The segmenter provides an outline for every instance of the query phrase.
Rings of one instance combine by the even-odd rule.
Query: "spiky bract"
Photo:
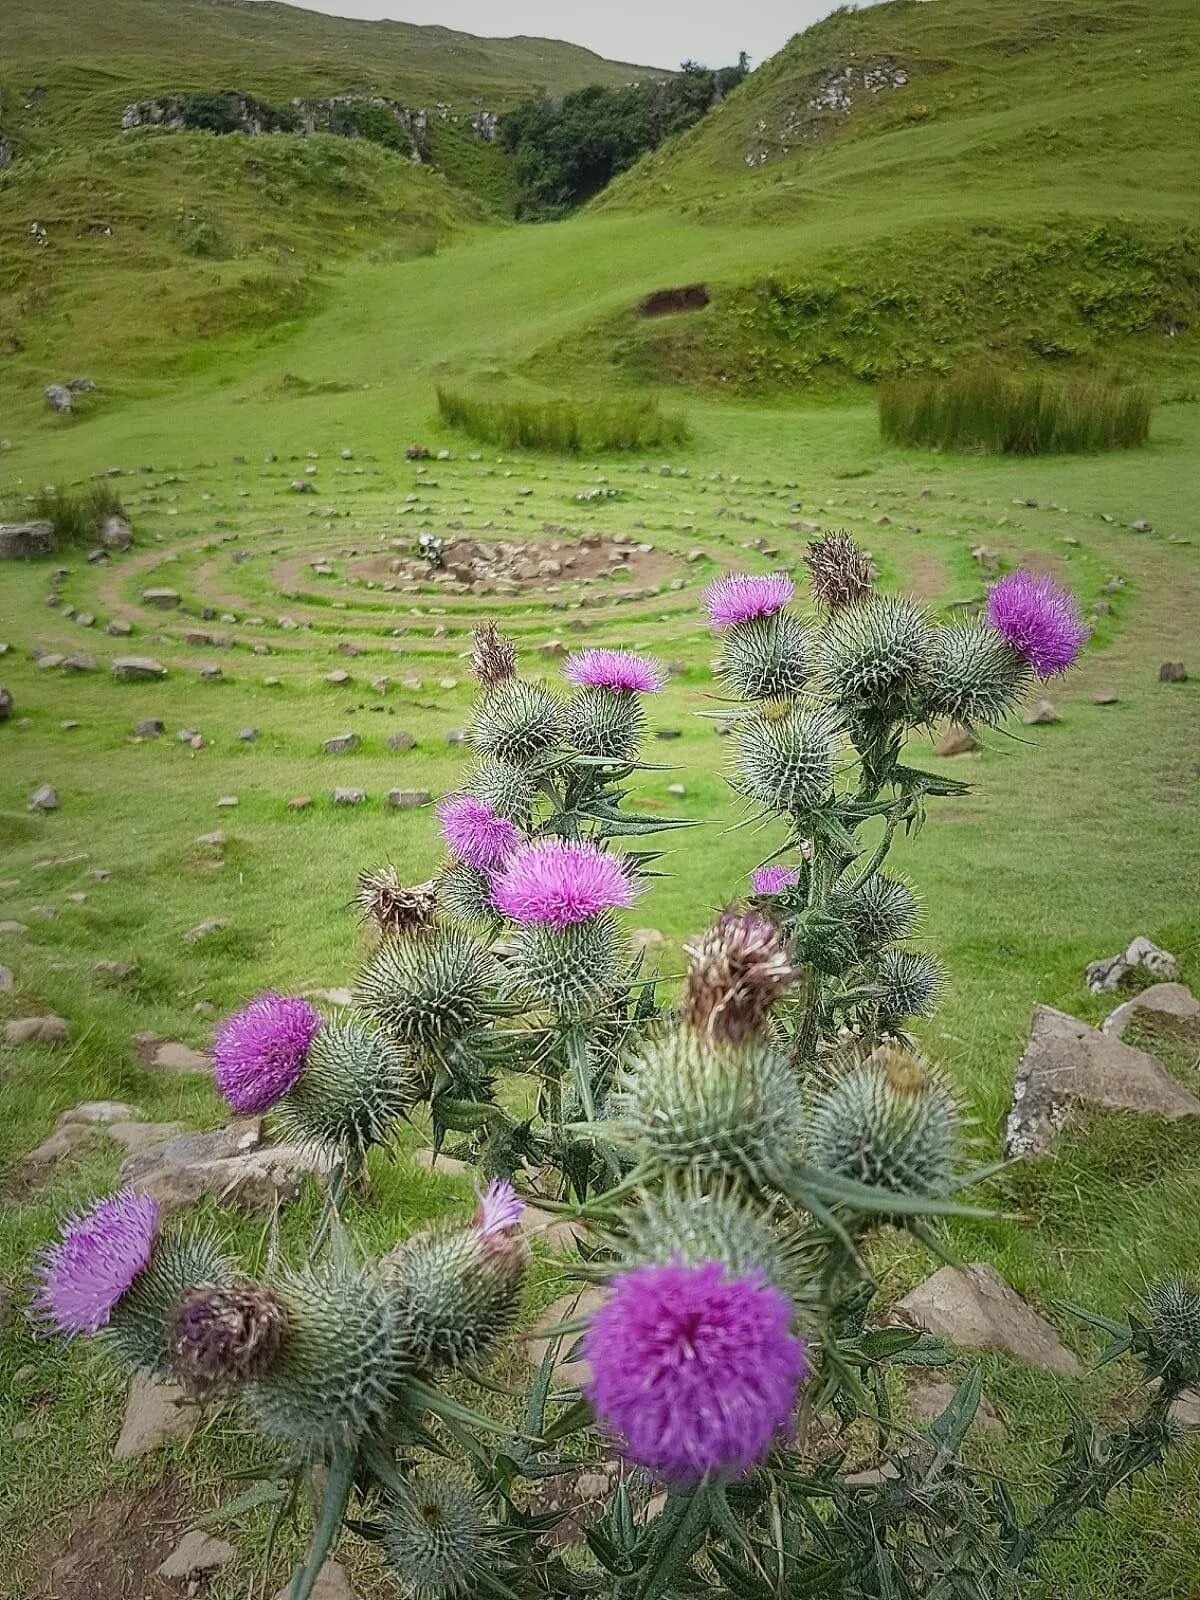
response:
[[[473,745],[482,754],[521,765],[535,762],[558,744],[562,736],[562,703],[541,686],[509,678],[477,703],[472,730]]]
[[[881,991],[877,1004],[880,1017],[885,1026],[897,1024],[909,1016],[930,1016],[935,1009],[943,984],[943,976],[940,967],[931,957],[919,951],[901,948],[889,948],[880,957],[872,983]]]
[[[286,1312],[281,1302],[266,1288],[246,1278],[222,1287],[198,1287],[187,1290],[174,1305],[168,1324],[168,1361],[170,1373],[190,1391],[201,1396],[215,1388],[239,1384],[267,1373],[277,1357],[287,1330]]]
[[[647,1040],[626,1071],[612,1103],[616,1133],[646,1161],[666,1167],[726,1174],[761,1186],[778,1182],[795,1156],[803,1136],[803,1115],[796,1077],[786,1060],[764,1041],[752,1040],[741,1046],[719,1046],[685,1027],[657,1040]]]
[[[214,1235],[203,1227],[189,1226],[161,1234],[149,1262],[116,1307],[103,1336],[122,1363],[131,1370],[162,1373],[168,1366],[171,1322],[177,1302],[184,1293],[198,1287],[221,1288],[234,1281],[237,1269]]]
[[[624,948],[615,917],[607,911],[586,920],[559,928],[544,924],[524,924],[517,929],[514,968],[524,988],[538,1003],[566,1020],[589,1016],[602,1006],[619,982],[623,966]]]
[[[916,930],[920,917],[920,905],[908,884],[883,872],[875,872],[859,888],[848,890],[840,885],[834,896],[835,906],[844,917],[859,949],[866,953],[910,938]]]
[[[537,794],[537,784],[522,767],[494,758],[485,758],[478,761],[470,770],[463,786],[465,790],[487,803],[497,814],[522,825],[527,825]]]
[[[793,1297],[799,1289],[796,1260],[779,1229],[772,1223],[770,1212],[736,1184],[688,1173],[670,1180],[660,1192],[648,1192],[629,1214],[627,1245],[622,1255],[633,1265],[678,1263],[689,1267],[713,1260],[721,1262],[731,1275],[741,1277],[758,1272]]]
[[[405,1046],[431,1048],[462,1038],[483,1020],[488,987],[495,977],[495,962],[484,945],[461,929],[437,928],[425,934],[384,939],[359,976],[357,998],[393,1041]]]
[[[439,905],[448,918],[481,930],[493,925],[501,919],[491,900],[492,887],[489,875],[462,862],[451,862],[437,878],[437,892]]]
[[[493,1237],[474,1227],[452,1231],[434,1229],[413,1236],[390,1253],[381,1264],[396,1310],[422,1366],[456,1367],[481,1359],[514,1322],[528,1250],[519,1231]]]
[[[931,720],[942,716],[967,726],[993,726],[999,723],[1028,690],[1033,676],[1029,663],[994,630],[975,623],[946,625],[937,629],[924,672],[925,711]]]
[[[940,1075],[923,1059],[893,1046],[883,1046],[820,1092],[811,1106],[808,1150],[812,1161],[823,1170],[901,1195],[929,1198],[946,1196],[953,1190],[961,1152],[961,1120],[956,1102]]]
[[[382,1512],[381,1546],[406,1600],[451,1600],[472,1591],[475,1580],[488,1562],[487,1525],[480,1505],[470,1490],[444,1478],[421,1475],[407,1482],[404,1495],[389,1501]]]
[[[818,654],[823,675],[830,692],[845,708],[857,711],[885,707],[910,690],[917,681],[932,649],[933,629],[924,612],[915,603],[903,598],[871,595],[829,615],[819,639]]]
[[[415,1366],[413,1344],[397,1312],[393,1296],[378,1271],[330,1259],[280,1276],[269,1285],[283,1309],[288,1331],[268,1372],[246,1385],[246,1397],[259,1427],[268,1435],[285,1440],[309,1456],[319,1458],[353,1445],[385,1424],[401,1392],[405,1377]]]
[[[294,1141],[347,1156],[361,1157],[370,1146],[387,1143],[405,1110],[419,1097],[420,1082],[408,1052],[361,1020],[353,1017],[331,1019],[315,1039],[299,1082],[277,1109],[281,1125]]]
[[[366,917],[384,934],[417,932],[432,927],[436,908],[436,885],[430,881],[409,887],[403,883],[395,866],[389,864],[381,868],[360,871],[356,899]]]
[[[789,708],[773,715],[755,716],[743,726],[739,739],[739,787],[750,798],[771,809],[798,815],[819,807],[832,792],[836,749],[836,721],[827,708]]]
[[[627,761],[635,757],[646,726],[645,714],[638,696],[630,694],[616,694],[604,688],[580,688],[567,702],[564,709],[564,741],[580,754],[615,761]]]
[[[808,635],[802,623],[789,612],[780,613],[737,624],[726,630],[722,645],[721,674],[736,697],[747,701],[785,699],[800,693],[811,676],[813,668],[812,651]]]
[[[739,1044],[760,1032],[775,1001],[793,985],[800,974],[777,927],[768,918],[755,911],[726,911],[704,935],[684,947],[691,963],[680,1006],[682,1022],[702,1036],[724,1044]]]

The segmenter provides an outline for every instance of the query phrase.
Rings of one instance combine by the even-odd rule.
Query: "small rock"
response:
[[[267,1212],[298,1197],[304,1178],[311,1176],[322,1182],[329,1174],[329,1158],[301,1145],[267,1145],[262,1142],[262,1121],[250,1121],[206,1134],[184,1133],[128,1157],[121,1169],[121,1182],[155,1197],[166,1210],[190,1207],[206,1197],[233,1204],[252,1212]]]
[[[311,1600],[360,1600],[345,1570],[340,1563],[331,1560],[326,1562],[321,1568],[311,1595]],[[289,1600],[291,1592],[290,1582],[274,1596],[274,1600]]]
[[[316,492],[316,486],[309,478],[291,480],[290,487],[291,492],[312,494]]]
[[[661,946],[666,943],[665,935],[657,928],[644,928],[634,931],[630,936],[630,945],[635,951],[653,949]]]
[[[141,720],[135,726],[133,732],[134,738],[146,739],[161,737],[165,731],[165,724],[161,719],[155,718]]]
[[[212,1063],[208,1055],[181,1042],[160,1040],[155,1034],[138,1034],[134,1041],[136,1057],[146,1069],[176,1073],[211,1073]]]
[[[1023,719],[1026,725],[1036,726],[1041,725],[1052,725],[1060,722],[1061,718],[1052,702],[1045,698],[1039,699]]]
[[[367,797],[364,790],[356,788],[334,788],[332,795],[332,801],[335,806],[349,807],[359,805],[365,802]]]
[[[1119,703],[1119,697],[1114,690],[1100,690],[1093,693],[1092,698],[1093,705],[1102,706],[1106,706]]]
[[[1164,661],[1160,667],[1158,676],[1160,682],[1179,683],[1185,682],[1189,679],[1184,662],[1174,661]]]
[[[389,736],[387,743],[388,748],[397,752],[410,750],[415,748],[417,741],[411,733],[402,730],[398,730]]]
[[[0,964],[0,993],[10,993],[14,985],[14,979],[12,970]]]
[[[197,1529],[187,1533],[173,1552],[157,1567],[156,1576],[169,1580],[184,1580],[216,1571],[234,1558],[234,1546]]]
[[[196,844],[203,847],[220,849],[225,846],[228,841],[228,836],[224,830],[216,830],[196,837]]]
[[[56,1124],[60,1127],[77,1124],[87,1126],[104,1126],[108,1124],[137,1121],[138,1114],[134,1107],[122,1102],[110,1101],[91,1101],[82,1103],[60,1113]]]
[[[913,1374],[908,1393],[909,1406],[916,1422],[933,1423],[946,1411],[956,1392],[956,1384],[932,1374]],[[974,1429],[1004,1437],[1007,1430],[989,1399],[985,1394],[981,1399],[972,1425]]]
[[[681,783],[672,783],[667,786],[666,793],[672,797],[681,798],[685,797],[687,792],[685,786]]]
[[[69,1028],[66,1020],[54,1015],[15,1019],[4,1023],[4,1041],[6,1045],[16,1046],[33,1043],[50,1045],[66,1042],[69,1037]]]
[[[178,592],[168,588],[159,587],[144,589],[141,593],[142,602],[157,609],[169,610],[177,608],[180,604],[182,597]]]
[[[431,801],[432,797],[429,791],[421,790],[392,789],[388,794],[386,803],[390,809],[411,809],[428,805]]]
[[[25,935],[29,931],[27,925],[12,919],[2,919],[0,923],[0,936],[5,935],[15,937]]]
[[[190,944],[198,943],[229,926],[228,918],[212,917],[203,921],[182,935],[183,941]]]
[[[97,671],[97,664],[95,658],[83,652],[76,652],[64,658],[62,665],[64,671],[87,673]]]
[[[1085,970],[1085,979],[1090,990],[1096,993],[1115,990],[1131,980],[1138,969],[1146,970],[1158,981],[1169,983],[1178,979],[1178,963],[1174,955],[1161,949],[1145,936],[1137,936],[1124,951],[1113,956],[1090,963]]]
[[[1168,982],[1153,985],[1114,1009],[1103,1022],[1101,1032],[1118,1040],[1132,1023],[1139,1023],[1156,1032],[1174,1033],[1190,1038],[1200,1037],[1200,1002],[1183,984]]]
[[[967,1348],[1000,1350],[1049,1370],[1074,1376],[1083,1371],[1074,1354],[1063,1345],[1053,1327],[1027,1304],[990,1264],[974,1263],[961,1270],[949,1266],[939,1270],[901,1300],[896,1308],[898,1319]]]
[[[60,804],[57,790],[51,785],[45,783],[32,792],[27,803],[27,809],[36,812],[48,812],[57,810]]]
[[[978,752],[981,748],[979,741],[970,729],[958,723],[952,723],[942,732],[935,745],[935,754],[942,757],[949,757]]]
[[[1132,531],[1145,534],[1153,531],[1153,525],[1148,521],[1144,519],[1138,519],[1131,523],[1130,527]]]
[[[662,741],[672,741],[678,739],[682,736],[681,730],[672,728],[659,728],[655,730],[655,737]]]
[[[345,686],[352,682],[351,674],[343,669],[336,669],[325,675],[324,681],[332,686],[339,687]]]
[[[121,681],[141,681],[163,679],[167,674],[167,669],[153,658],[138,656],[124,656],[115,658],[112,668],[114,676]]]
[[[299,811],[307,809],[311,807],[313,803],[311,796],[297,796],[288,800],[287,805],[287,809],[291,811]]]
[[[323,747],[324,753],[328,755],[336,755],[352,753],[358,750],[361,745],[361,739],[356,733],[348,732],[333,737],[325,741]]]
[[[252,743],[257,742],[260,736],[258,729],[253,727],[247,727],[240,730],[237,736],[240,742]]]
[[[239,804],[239,797],[232,795],[226,795],[218,798],[215,803],[217,809],[231,809],[236,808]]]
[[[131,1381],[121,1432],[113,1451],[113,1460],[125,1460],[145,1454],[165,1443],[189,1438],[199,1419],[199,1409],[184,1404],[184,1391],[178,1385],[138,1374]]]

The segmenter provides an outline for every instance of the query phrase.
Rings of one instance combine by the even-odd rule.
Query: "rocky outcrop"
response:
[[[1200,1115],[1200,1100],[1168,1074],[1160,1062],[1152,1056],[1055,1009],[1041,1005],[1034,1010],[1027,1048],[1017,1069],[1014,1095],[1005,1135],[1006,1153],[1011,1157],[1045,1154],[1058,1132],[1084,1109],[1095,1108],[1158,1116],[1171,1120]]]
[[[1188,1039],[1200,1040],[1200,1002],[1185,985],[1177,983],[1159,983],[1152,986],[1115,1008],[1102,1024],[1102,1033],[1120,1039],[1131,1025],[1137,1024],[1153,1032],[1172,1034]]]
[[[413,163],[428,162],[428,113],[385,97],[347,94],[323,98],[295,98],[279,108],[241,91],[223,90],[204,93],[171,93],[126,105],[120,123],[125,131],[153,126],[174,131],[197,129],[221,133],[237,132],[252,137],[282,132],[308,136],[319,133],[365,138],[406,154]],[[471,126],[478,122],[481,130],[487,127],[487,113],[476,113]],[[494,118],[491,132],[477,131],[477,137],[490,140],[495,137]]]
[[[964,1348],[998,1350],[1054,1372],[1074,1375],[1083,1371],[1077,1359],[1060,1341],[1054,1327],[1029,1306],[991,1265],[977,1262],[962,1269],[943,1267],[899,1302],[895,1312],[899,1321],[946,1339]]]
[[[49,521],[40,519],[17,523],[0,523],[0,560],[36,558],[53,554],[55,547],[54,525]]]
[[[1100,959],[1089,964],[1085,972],[1085,979],[1090,990],[1097,993],[1112,991],[1124,986],[1133,984],[1141,970],[1161,982],[1174,982],[1178,977],[1178,964],[1175,956],[1155,945],[1148,937],[1141,935],[1132,940],[1127,948],[1110,957]]]

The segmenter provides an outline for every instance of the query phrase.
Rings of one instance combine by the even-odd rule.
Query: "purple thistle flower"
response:
[[[248,1115],[265,1111],[286,1095],[298,1082],[311,1044],[321,1024],[320,1015],[306,1000],[266,993],[220,1025],[214,1047],[215,1085],[236,1113]]]
[[[125,1189],[92,1205],[66,1222],[59,1242],[42,1249],[35,1268],[35,1289],[30,1315],[44,1330],[69,1335],[96,1333],[107,1324],[115,1307],[150,1260],[158,1232],[158,1203],[151,1197]]]
[[[798,870],[781,865],[767,865],[754,870],[751,875],[752,891],[757,895],[765,895],[781,893],[796,885],[800,879]]]
[[[521,844],[521,833],[512,821],[499,815],[486,801],[468,793],[458,793],[445,797],[436,807],[442,826],[442,834],[453,855],[459,860],[478,870],[485,871],[499,867]]]
[[[986,615],[988,622],[1033,669],[1040,678],[1047,679],[1065,671],[1073,665],[1089,635],[1073,595],[1050,576],[1019,570],[1006,576],[994,585],[988,594]]]
[[[662,688],[665,680],[662,669],[652,659],[619,649],[594,648],[571,654],[564,666],[564,676],[576,686],[602,688],[617,693],[654,693]]]
[[[587,1392],[597,1416],[621,1441],[625,1453],[635,1462],[674,1483],[694,1482],[708,1473],[741,1476],[758,1464],[794,1414],[798,1388],[808,1371],[805,1345],[791,1333],[791,1306],[785,1295],[758,1275],[730,1279],[722,1263],[711,1261],[695,1266],[643,1266],[616,1278],[613,1294],[593,1319],[585,1337],[583,1353],[592,1370]]]
[[[504,1239],[518,1228],[526,1204],[517,1194],[511,1183],[506,1180],[495,1179],[480,1196],[474,1222],[475,1229],[487,1240]]]
[[[569,843],[554,839],[532,844],[513,855],[493,879],[492,902],[503,915],[519,923],[543,924],[561,930],[610,909],[632,905],[636,889],[619,859],[589,843]]]
[[[766,575],[729,574],[712,582],[702,593],[702,598],[713,626],[718,630],[743,622],[775,614],[791,601],[795,587],[793,580],[783,572]]]

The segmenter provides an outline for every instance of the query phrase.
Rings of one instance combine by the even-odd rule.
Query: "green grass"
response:
[[[991,368],[974,368],[945,379],[908,379],[887,381],[879,387],[877,401],[881,435],[894,444],[1022,455],[1086,452],[1142,446],[1149,437],[1152,400],[1144,386],[1122,386],[1091,377],[1059,382],[1036,376],[1014,376]]]
[[[510,449],[531,449],[566,455],[669,448],[683,443],[688,433],[683,417],[663,412],[655,397],[622,398],[606,401],[576,402],[561,400],[492,399],[439,387],[436,394],[440,420],[476,440]]]
[[[48,521],[53,525],[56,543],[60,551],[77,550],[97,544],[103,524],[109,517],[124,517],[124,507],[119,495],[109,485],[100,483],[74,489],[46,486],[27,500],[13,501],[6,510],[13,520],[34,519]]]

